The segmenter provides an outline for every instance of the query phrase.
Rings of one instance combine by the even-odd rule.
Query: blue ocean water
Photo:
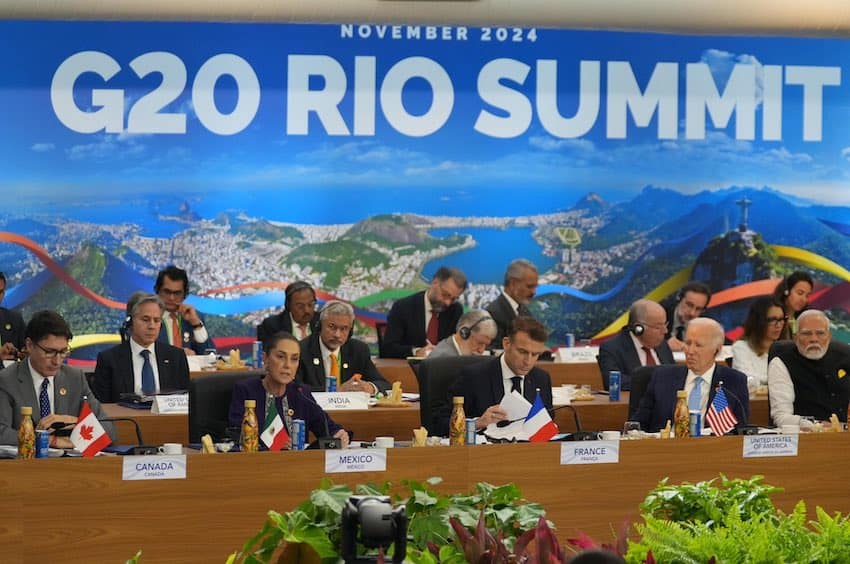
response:
[[[532,237],[533,227],[515,227],[506,229],[487,228],[436,229],[430,231],[430,235],[442,237],[457,233],[472,236],[478,245],[429,262],[423,267],[423,276],[429,280],[440,266],[448,265],[460,268],[472,282],[502,284],[506,267],[515,258],[525,258],[535,263],[542,274],[556,264],[556,257],[547,256],[542,253],[543,249]]]

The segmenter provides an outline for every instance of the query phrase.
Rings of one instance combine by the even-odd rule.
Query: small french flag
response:
[[[538,393],[532,406],[523,424],[523,429],[531,442],[546,442],[559,433],[559,429],[551,418],[542,401],[540,394]]]

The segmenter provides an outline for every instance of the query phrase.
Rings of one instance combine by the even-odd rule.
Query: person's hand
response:
[[[340,429],[332,436],[335,438],[340,439],[341,443],[341,448],[348,448],[349,444],[349,437],[348,432],[344,429]]]
[[[370,382],[354,378],[351,378],[344,383],[339,387],[339,391],[344,392],[364,392],[372,396],[378,389]]]
[[[3,360],[16,360],[18,357],[18,351],[14,344],[10,342],[6,342],[8,343],[4,343],[0,349],[0,357]]]
[[[499,405],[495,405],[488,408],[481,416],[476,419],[476,431],[485,428],[493,423],[497,423],[500,421],[507,420],[507,414]]]
[[[51,435],[51,440],[49,446],[53,448],[70,449],[75,448],[72,442],[69,437],[58,437]]]
[[[187,357],[188,356],[192,356],[196,355],[196,353],[193,349],[186,347],[184,347],[183,350]]]
[[[428,342],[425,346],[413,349],[413,356],[420,357],[427,357],[434,348],[434,345]]]
[[[193,327],[201,324],[201,321],[196,309],[192,306],[188,304],[184,303],[178,307],[178,313]]]
[[[667,342],[670,349],[674,352],[678,352],[683,351],[685,346],[683,342],[678,339],[674,336],[669,338]]]
[[[69,415],[52,414],[40,419],[36,427],[37,429],[44,430],[50,429],[54,423],[63,423],[67,426],[75,425],[77,421],[77,417]]]

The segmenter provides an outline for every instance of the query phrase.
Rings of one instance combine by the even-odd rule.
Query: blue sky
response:
[[[536,42],[483,43],[478,29],[469,29],[467,41],[341,39],[339,25],[28,22],[0,22],[0,45],[17,56],[0,80],[0,102],[7,109],[0,149],[4,192],[68,203],[84,202],[107,193],[119,199],[128,193],[200,193],[251,192],[257,199],[314,186],[332,191],[375,189],[376,201],[388,193],[433,192],[448,202],[487,193],[493,188],[519,188],[531,195],[561,190],[568,201],[594,189],[612,199],[625,199],[649,183],[688,192],[739,185],[766,186],[824,203],[849,205],[850,145],[850,77],[841,63],[850,55],[849,42],[839,40],[658,35],[629,33],[538,30]],[[802,142],[800,88],[784,88],[783,142],[735,141],[733,121],[725,130],[710,130],[704,141],[656,140],[656,120],[643,130],[630,123],[627,140],[606,140],[604,100],[595,127],[580,139],[557,139],[546,132],[536,117],[524,135],[510,139],[491,139],[472,130],[483,104],[475,89],[478,72],[485,63],[503,56],[533,65],[537,59],[556,59],[559,64],[559,101],[563,115],[575,110],[578,60],[602,60],[603,92],[606,61],[629,60],[640,85],[644,85],[657,62],[679,63],[680,92],[684,90],[684,64],[705,61],[720,85],[734,63],[842,67],[843,85],[824,89],[823,142]],[[435,60],[448,72],[455,90],[454,108],[446,125],[433,135],[415,139],[394,132],[378,114],[375,137],[329,137],[311,120],[311,136],[286,136],[286,73],[289,54],[314,54],[331,56],[345,68],[351,86],[355,56],[376,56],[379,82],[393,64],[406,57],[421,56]],[[131,59],[145,52],[164,51],[176,54],[187,67],[189,85],[167,109],[188,114],[187,135],[76,134],[61,125],[50,106],[49,84],[57,66],[70,55],[83,50],[101,50],[114,58],[124,69],[107,86],[127,88],[128,107],[158,83],[155,77],[138,80],[127,67]],[[234,53],[251,63],[263,89],[259,110],[247,130],[232,136],[217,136],[204,130],[194,113],[190,85],[202,63],[219,53]],[[412,111],[423,111],[426,104],[413,85],[404,92]],[[352,101],[350,91],[340,107],[350,126]],[[521,91],[532,92],[535,74],[533,69]],[[225,87],[218,100],[224,107],[233,101]],[[81,84],[96,87],[99,81],[88,79]]]

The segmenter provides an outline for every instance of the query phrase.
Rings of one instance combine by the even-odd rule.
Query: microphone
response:
[[[563,409],[569,409],[572,411],[577,432],[581,432],[583,431],[577,411],[574,406],[568,404],[555,407],[549,411],[551,417],[554,412]],[[503,420],[496,423],[498,428],[504,428],[516,422],[523,421],[527,418],[527,416],[511,420]]]
[[[334,449],[339,449],[342,447],[341,440],[335,437],[331,436],[329,429],[328,416],[324,410],[313,398],[306,394],[302,386],[296,388],[299,395],[314,406],[318,408],[321,415],[324,428],[324,436],[317,439],[318,448],[323,450]]]
[[[130,454],[135,455],[143,455],[158,454],[158,447],[154,446],[144,445],[141,429],[138,423],[135,419],[127,417],[111,417],[99,419],[102,422],[128,422],[134,424],[137,441],[137,444],[131,449]]]
[[[727,388],[723,387],[723,381],[719,379],[718,383],[717,390],[723,389],[725,395],[732,398],[738,405],[741,409],[741,413],[743,418],[743,422],[739,422],[735,429],[737,435],[753,435],[758,433],[758,426],[749,425],[747,421],[747,410],[745,409],[743,404],[736,394]]]

